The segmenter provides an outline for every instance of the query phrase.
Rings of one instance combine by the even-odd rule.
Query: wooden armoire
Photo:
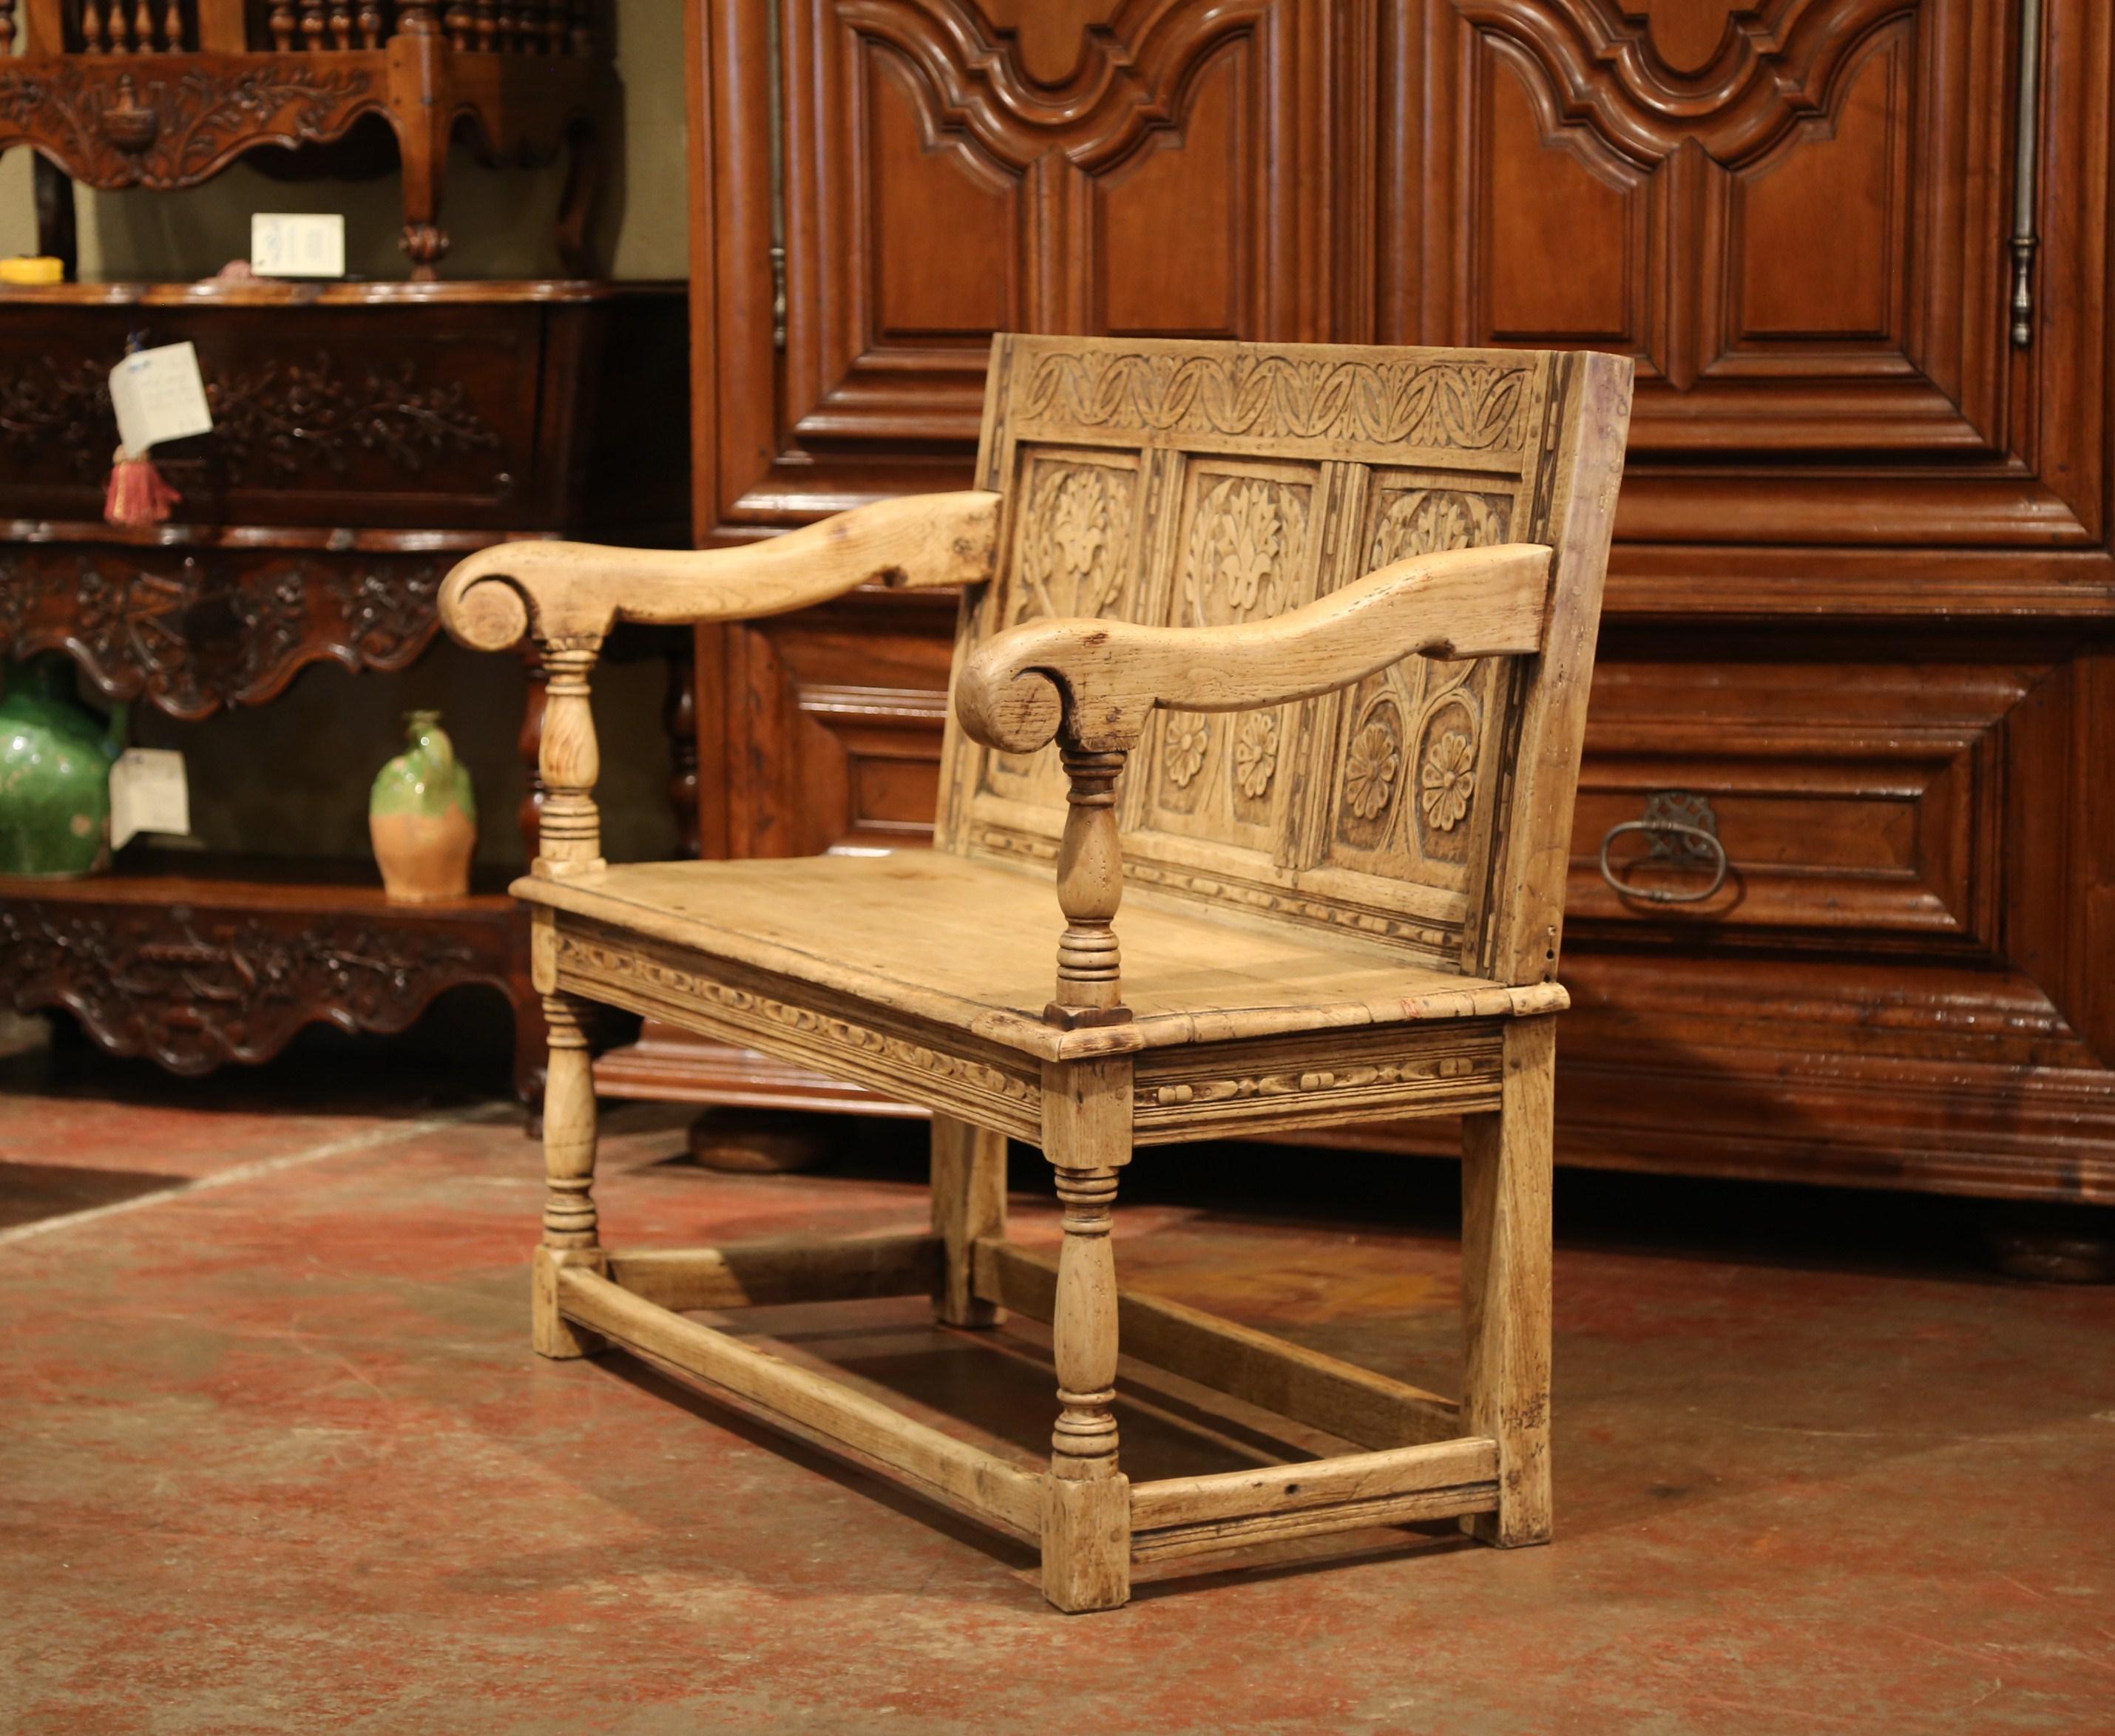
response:
[[[704,542],[761,535],[880,495],[967,483],[989,332],[1003,329],[1384,343],[1601,347],[1635,356],[1640,378],[1574,841],[1566,976],[1578,1003],[1560,1047],[1560,1154],[1576,1163],[2054,1198],[2115,1200],[2115,572],[2110,547],[2108,227],[2115,11],[2096,0],[693,0],[690,54],[696,530]],[[934,809],[952,605],[883,593],[700,637],[695,695],[704,848],[737,855],[906,847],[924,838]],[[791,1106],[832,1099],[784,1068],[651,1029],[603,1065],[612,1091]],[[1475,538],[1480,496],[1433,492],[1395,553]]]

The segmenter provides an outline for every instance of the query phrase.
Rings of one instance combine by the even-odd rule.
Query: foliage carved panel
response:
[[[387,1033],[406,1029],[438,993],[461,983],[484,982],[511,993],[514,944],[504,924],[337,918],[320,921],[311,909],[262,913],[29,897],[0,901],[0,999],[20,1010],[63,1006],[76,1014],[100,1044],[117,1054],[145,1056],[178,1074],[202,1074],[227,1061],[259,1062],[278,1054],[305,1024],[327,1020],[348,1030]]]
[[[55,59],[0,71],[0,145],[34,139],[62,156],[72,178],[106,190],[134,186],[166,190],[192,186],[212,176],[243,151],[267,141],[289,144],[327,141],[342,136],[362,114],[383,109],[388,97],[376,66],[326,64],[319,57],[291,56],[249,65],[187,64],[181,71],[134,71],[116,58]]]
[[[1015,566],[1009,584],[1005,625],[1047,617],[1112,616],[1137,619],[1135,554],[1140,505],[1138,469],[1131,455],[1054,449],[1036,451],[1023,461],[1023,500],[1014,531]],[[983,752],[982,786],[992,795],[1057,809],[1064,801],[1065,781],[1049,753],[1021,756]]]
[[[1317,476],[1314,469],[1201,458],[1190,463],[1184,479],[1186,506],[1176,532],[1175,562],[1162,614],[1171,624],[1188,626],[1235,625],[1272,618],[1313,595]],[[1149,827],[1268,850],[1290,780],[1278,775],[1293,728],[1291,708],[1227,714],[1158,713],[1135,774],[1149,790],[1142,822]]]
[[[405,668],[421,653],[436,630],[438,589],[451,563],[447,557],[374,557],[352,561],[31,544],[0,547],[0,657],[53,648],[70,650],[99,689],[113,700],[147,699],[175,717],[202,718],[226,704],[257,704],[274,697],[308,663],[332,658],[351,671]]]

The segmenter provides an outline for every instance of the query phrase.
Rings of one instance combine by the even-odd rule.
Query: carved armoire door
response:
[[[2115,813],[2090,767],[2112,742],[2106,295],[2111,15],[2101,0],[1434,0],[1391,16],[1392,207],[1381,265],[1380,335],[1407,341],[1603,346],[1634,355],[1640,370],[1575,842],[1567,977],[1591,1014],[1566,1032],[1565,1147],[1575,1159],[1846,1181],[2115,1198]]]
[[[1561,1050],[1560,1150],[1590,1163],[2050,1195],[2115,1197],[2115,815],[2095,774],[2115,742],[2106,368],[2111,20],[2103,0],[693,0],[696,529],[704,540],[760,534],[879,494],[965,484],[990,331],[1008,329],[1617,349],[1640,375],[1579,806],[1566,973],[1581,1003]],[[697,690],[707,850],[773,854],[918,842],[933,814],[952,608],[889,594],[702,637]],[[794,1102],[791,1084],[677,1056],[661,1071],[618,1060],[612,1084]]]

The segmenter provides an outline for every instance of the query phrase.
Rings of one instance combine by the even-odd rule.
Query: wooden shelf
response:
[[[278,1054],[305,1025],[327,1022],[349,1032],[387,1033],[407,1028],[443,992],[466,984],[485,984],[509,998],[516,1019],[516,1083],[525,1099],[539,1090],[544,1031],[528,972],[526,916],[503,891],[504,873],[488,876],[465,898],[414,905],[388,900],[370,863],[148,850],[122,859],[115,872],[75,880],[0,877],[0,997],[20,1010],[62,1010],[73,1015],[101,1046],[116,1054],[145,1056],[179,1074],[200,1075],[227,1061],[259,1062]]]
[[[472,891],[464,898],[414,905],[389,900],[372,863],[322,859],[152,850],[122,854],[112,872],[75,879],[0,876],[0,900],[25,900],[70,904],[165,906],[197,904],[262,909],[320,909],[395,918],[462,920],[484,916],[511,918],[515,907],[505,888],[514,875],[507,870],[480,871],[474,876]]]

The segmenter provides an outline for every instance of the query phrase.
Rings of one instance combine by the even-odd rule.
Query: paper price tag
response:
[[[345,275],[345,218],[337,213],[253,213],[250,263],[256,274],[278,277],[338,277]]]
[[[186,341],[131,353],[111,372],[110,390],[122,443],[127,453],[140,457],[154,445],[210,432],[213,425],[194,346]]]
[[[132,749],[125,752],[112,767],[110,776],[112,849],[121,849],[140,831],[187,836],[190,831],[186,776],[182,753],[173,750]]]

